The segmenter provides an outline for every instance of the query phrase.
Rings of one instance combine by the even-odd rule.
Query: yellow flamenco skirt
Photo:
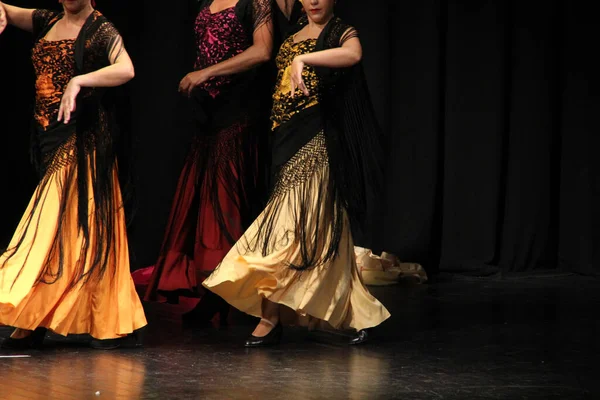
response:
[[[326,215],[324,202],[319,202],[319,191],[328,187],[329,168],[326,160],[305,182],[299,183],[279,195],[275,201],[279,206],[268,206],[246,232],[243,238],[254,238],[265,217],[275,222],[276,248],[270,250],[268,256],[263,256],[260,245],[258,250],[250,250],[243,239],[234,246],[214,272],[203,282],[204,286],[241,311],[257,317],[261,317],[262,300],[266,299],[284,306],[281,317],[283,324],[313,325],[316,319],[325,328],[360,330],[378,325],[391,316],[386,308],[371,295],[363,283],[357,265],[349,224],[346,217],[337,256],[328,262],[305,271],[292,270],[286,263],[299,258],[300,246],[294,235],[296,225],[294,208],[300,207],[298,198],[309,202],[313,215]],[[313,230],[322,225],[309,217],[307,231]],[[288,164],[297,170],[302,160],[293,160]],[[315,146],[320,147],[318,143],[308,143],[308,147]],[[318,136],[313,141],[323,141],[322,137]]]
[[[53,169],[41,180],[8,248],[9,252],[0,255],[0,324],[32,331],[39,327],[47,328],[60,335],[75,334],[89,334],[97,339],[109,339],[122,337],[147,324],[142,305],[130,274],[127,236],[123,207],[116,207],[113,223],[115,231],[108,265],[102,278],[71,284],[81,272],[80,260],[84,260],[83,271],[88,271],[95,251],[93,234],[90,238],[90,245],[86,257],[81,257],[83,238],[77,223],[77,179],[76,162],[68,162],[73,155],[72,150],[56,156],[66,161],[63,165]],[[37,282],[49,256],[56,251],[53,246],[58,227],[60,211],[63,204],[65,214],[60,236],[69,240],[65,243],[62,275],[52,283]],[[114,185],[113,200],[120,205],[121,197],[116,169],[113,173]],[[95,222],[92,211],[94,206],[93,191],[90,184],[89,216],[90,233]],[[23,234],[23,239],[12,256],[8,257],[10,250],[16,246]],[[51,263],[49,272],[54,275],[59,267]]]

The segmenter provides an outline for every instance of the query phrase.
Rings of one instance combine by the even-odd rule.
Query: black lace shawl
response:
[[[82,280],[88,281],[92,277],[101,278],[110,262],[115,262],[114,244],[115,240],[114,218],[122,203],[114,198],[115,182],[113,175],[116,166],[113,145],[116,128],[113,115],[109,110],[104,88],[83,88],[78,96],[76,110],[69,123],[55,122],[45,130],[35,124],[32,130],[31,153],[32,161],[41,178],[33,201],[34,206],[26,221],[25,231],[39,228],[33,218],[36,208],[44,206],[43,187],[48,184],[48,178],[56,169],[75,164],[78,168],[70,168],[65,180],[61,185],[63,189],[56,233],[38,280],[44,283],[53,283],[62,276],[65,253],[73,240],[62,228],[66,223],[67,208],[66,199],[72,189],[70,182],[76,179],[77,197],[77,217],[79,233],[84,238],[77,262],[78,270],[71,282],[73,286]],[[122,39],[115,27],[99,11],[94,11],[87,19],[75,42],[75,75],[85,74],[110,65],[110,60],[115,60],[124,49]],[[40,9],[33,12],[33,34],[36,41],[40,40],[64,14],[54,11]],[[23,244],[25,233],[23,231],[16,245],[7,250],[7,262]],[[57,163],[58,154],[73,149],[74,140],[74,157],[68,157],[68,161]],[[92,194],[94,198],[93,207],[89,207],[89,200]],[[29,251],[36,251],[35,242]],[[91,208],[93,215],[88,215]],[[89,193],[89,187],[94,193]]]
[[[231,175],[225,166],[212,165],[206,151],[201,151],[203,161],[197,164],[199,168],[209,169],[214,176],[213,182],[217,178],[227,182],[226,188],[231,189],[230,198],[242,200],[236,201],[245,227],[251,222],[265,201],[261,185],[265,179],[268,162],[264,161],[268,127],[271,102],[270,91],[273,85],[273,67],[271,63],[264,63],[251,69],[234,75],[229,84],[222,88],[215,99],[203,90],[193,90],[190,106],[196,138],[203,137],[200,145],[223,147],[219,141],[218,136],[237,123],[244,122],[248,125],[245,134],[240,136],[235,147],[224,151],[219,157],[228,159],[231,164],[245,163],[244,159],[250,159],[252,154],[258,152],[258,167],[250,168],[244,165],[238,165],[235,170],[244,176]],[[257,29],[272,21],[273,0],[239,0],[235,7],[236,14],[251,39]],[[215,214],[221,230],[231,244],[237,242],[237,237],[231,234],[226,218],[222,213],[217,184],[209,183],[210,179],[203,182],[214,190],[208,190]],[[211,6],[213,0],[195,0],[194,17],[205,7]],[[197,176],[205,176],[205,172],[200,172]],[[240,154],[231,154],[231,149]],[[215,171],[212,167],[218,168],[220,174]]]

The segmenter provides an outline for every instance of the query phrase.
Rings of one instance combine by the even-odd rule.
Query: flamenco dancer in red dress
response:
[[[270,105],[268,77],[261,65],[270,59],[273,47],[272,0],[204,0],[199,2],[194,27],[196,54],[194,70],[183,78],[180,84],[180,93],[190,97],[196,126],[195,136],[179,179],[160,253],[151,275],[145,296],[145,300],[158,300],[160,296],[175,304],[180,296],[203,297],[197,306],[183,316],[184,322],[195,323],[210,321],[218,311],[222,321],[230,307],[218,297],[201,288],[202,281],[214,270],[259,212],[263,204],[260,200],[267,193],[264,185],[266,173],[260,166],[268,164],[259,159],[267,152],[260,152],[261,144],[266,138]],[[145,273],[139,271],[133,275],[136,280]]]

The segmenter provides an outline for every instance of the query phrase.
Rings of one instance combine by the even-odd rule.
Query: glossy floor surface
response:
[[[571,276],[548,276],[513,279],[470,279],[453,277],[423,286],[402,285],[370,289],[390,310],[393,317],[371,333],[371,341],[365,345],[352,347],[345,345],[347,337],[322,333],[310,334],[301,329],[285,329],[283,342],[279,346],[266,349],[246,349],[241,345],[255,322],[234,312],[227,327],[182,328],[179,316],[189,305],[146,304],[150,325],[145,347],[141,350],[97,351],[87,347],[88,338],[82,336],[65,338],[49,335],[43,351],[0,351],[0,399],[358,399],[600,399],[599,337],[600,329],[600,280]],[[0,338],[10,335],[10,328],[0,328]]]

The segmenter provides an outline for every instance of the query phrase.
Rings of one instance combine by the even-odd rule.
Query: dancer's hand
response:
[[[302,60],[301,56],[296,56],[293,61],[291,68],[291,77],[290,75],[291,83],[291,97],[293,98],[297,89],[301,90],[305,96],[309,96],[309,92],[304,82],[302,74],[305,64]]]
[[[6,12],[2,3],[1,1],[0,4],[0,34],[3,32],[8,24]]]
[[[181,81],[179,87],[179,91],[186,96],[190,97],[193,89],[209,80],[210,76],[206,70],[199,70],[187,74]]]
[[[68,84],[63,94],[59,110],[58,117],[58,121],[63,120],[65,124],[69,123],[71,118],[71,114],[76,110],[76,102],[77,96],[81,90],[81,86],[78,80],[75,76]]]

